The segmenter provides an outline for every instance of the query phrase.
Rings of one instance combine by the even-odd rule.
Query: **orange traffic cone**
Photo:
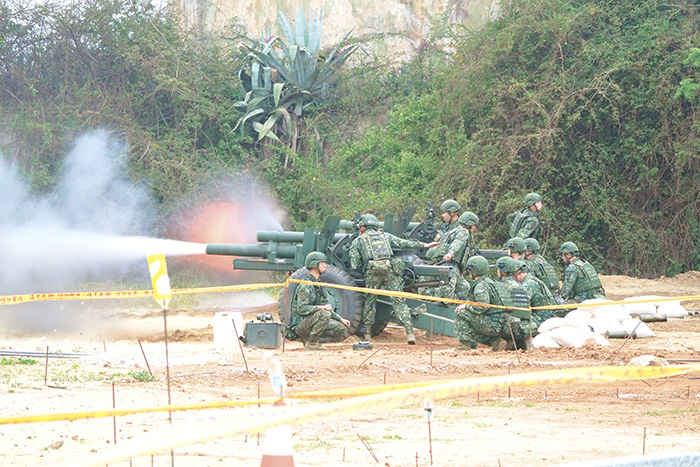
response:
[[[265,441],[263,449],[263,454],[261,462],[261,467],[294,467],[292,440],[291,437],[291,428],[287,425],[282,425],[269,428],[266,431]]]

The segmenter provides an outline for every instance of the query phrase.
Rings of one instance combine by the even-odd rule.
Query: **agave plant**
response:
[[[332,85],[339,69],[357,48],[355,44],[342,47],[346,44],[350,33],[324,57],[320,48],[322,28],[322,12],[311,12],[308,23],[303,8],[299,7],[296,12],[295,21],[296,29],[292,28],[284,15],[278,11],[278,23],[286,38],[275,37],[242,47],[247,53],[247,62],[238,75],[245,99],[235,104],[243,113],[235,128],[243,132],[249,122],[259,141],[267,137],[279,143],[284,135],[290,147],[295,150],[303,112],[308,106],[321,101],[328,87]]]

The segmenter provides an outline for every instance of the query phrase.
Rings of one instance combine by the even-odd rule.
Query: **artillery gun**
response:
[[[329,216],[321,229],[310,227],[301,232],[269,231],[259,231],[257,235],[258,244],[206,244],[206,254],[235,256],[232,269],[289,272],[291,278],[298,279],[305,275],[304,260],[307,254],[313,251],[323,252],[328,258],[329,266],[320,278],[321,282],[353,287],[364,287],[364,279],[361,273],[353,270],[350,265],[349,250],[351,243],[359,233],[357,212],[353,220],[343,220],[337,216]],[[402,258],[405,264],[404,277],[404,291],[416,291],[418,287],[437,287],[449,281],[450,266],[429,265],[423,258],[425,251],[395,250],[395,255]],[[435,221],[430,202],[426,220],[422,222],[410,222],[417,208],[412,207],[405,208],[401,215],[388,214],[380,225],[383,230],[403,238],[412,238],[425,242],[431,242],[439,228]],[[329,299],[339,314],[350,322],[350,331],[359,335],[364,294],[353,290],[328,288]],[[414,327],[454,337],[454,322],[439,319],[433,320],[423,314],[414,317]],[[378,296],[376,320],[371,335],[379,335],[393,318],[391,302],[387,297]],[[424,302],[408,298],[408,306],[414,308],[424,303],[429,314],[454,320],[454,306],[430,301]],[[286,324],[289,320],[293,295],[298,284],[290,283],[288,288],[280,291],[278,308],[281,321]],[[490,258],[497,258],[507,253],[501,250],[480,250],[480,254]]]

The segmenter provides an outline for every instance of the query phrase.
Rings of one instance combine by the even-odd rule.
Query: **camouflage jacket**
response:
[[[565,276],[560,292],[561,296],[568,302],[579,302],[591,298],[601,298],[605,296],[603,288],[597,273],[591,264],[579,258],[574,258],[566,267],[564,274]]]
[[[555,305],[557,304],[551,292],[547,286],[533,274],[526,274],[521,284],[526,290],[530,299],[531,306],[533,307]]]
[[[510,237],[519,237],[523,239],[530,238],[540,239],[539,238],[542,232],[542,222],[539,216],[539,213],[528,208],[524,208],[512,214],[511,215],[511,224],[509,227],[509,231]]]
[[[461,263],[471,236],[465,227],[457,221],[444,226],[444,230],[437,236],[435,240],[441,243],[429,250],[427,256],[431,264],[435,264],[441,261],[444,255],[449,254],[453,257],[450,263],[455,263],[461,272],[462,267]]]
[[[349,255],[352,268],[358,271],[364,272],[369,261],[374,259],[367,246],[361,239],[362,234],[352,241],[349,251]],[[382,232],[392,249],[413,249],[422,247],[423,243],[417,240],[411,239],[402,239],[386,232]]]
[[[304,317],[311,315],[318,311],[318,306],[329,303],[324,287],[308,284],[298,284],[295,290],[291,308],[291,314],[288,326],[288,330],[293,330]],[[321,282],[309,272],[301,280],[312,282]],[[333,319],[340,321],[341,316],[334,311],[331,314]]]
[[[492,304],[493,302],[491,295],[491,290],[493,290],[493,280],[487,276],[482,276],[473,282],[470,289],[469,300],[477,303]],[[468,305],[468,310],[473,313],[478,314],[484,314],[498,309],[490,307],[474,305]]]
[[[528,266],[528,270],[536,276],[540,280],[554,293],[558,292],[560,288],[559,278],[554,268],[544,257],[539,254],[535,254],[529,259],[524,260]]]

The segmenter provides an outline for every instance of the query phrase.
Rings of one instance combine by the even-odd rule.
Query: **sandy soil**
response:
[[[506,466],[549,465],[619,456],[700,451],[700,381],[696,375],[625,383],[503,389],[437,402],[430,430],[422,407],[406,407],[336,419],[322,419],[292,428],[296,466],[362,466],[378,464],[388,466]],[[7,364],[7,357],[0,368],[1,416],[12,416],[118,408],[158,406],[168,404],[162,314],[153,303],[119,301],[85,305],[85,325],[78,330],[41,333],[0,328],[0,350],[90,354],[81,358],[50,358],[36,357],[36,365]],[[277,351],[292,392],[371,385],[512,374],[559,368],[622,364],[639,355],[650,355],[679,360],[700,360],[700,314],[686,319],[649,324],[658,337],[626,341],[615,340],[612,347],[495,353],[485,347],[473,352],[455,352],[456,340],[442,336],[431,339],[418,330],[418,346],[405,345],[402,330],[389,328],[374,341],[374,351],[352,351],[352,342],[328,344],[329,352],[305,352],[296,341]],[[212,318],[216,312],[243,307],[245,321],[264,311],[277,311],[268,294],[252,292],[226,298],[225,306],[213,301],[197,306],[175,302],[167,315],[172,404],[252,399],[273,395],[263,360],[264,350],[244,347],[214,349]],[[114,446],[155,431],[169,423],[165,413],[85,420],[6,425],[0,430],[0,464],[18,466],[70,464],[76,459],[100,453]],[[259,466],[265,433],[253,433],[175,449],[174,460],[178,466]],[[700,272],[652,281],[618,276],[602,277],[609,297],[614,299],[640,295],[682,296],[700,294]],[[171,465],[170,452],[110,465]],[[217,415],[212,412],[173,412],[173,424],[179,425]],[[150,369],[157,380],[145,383],[137,379]],[[700,301],[685,301],[686,308],[700,311]],[[319,401],[295,404],[324,404]]]

